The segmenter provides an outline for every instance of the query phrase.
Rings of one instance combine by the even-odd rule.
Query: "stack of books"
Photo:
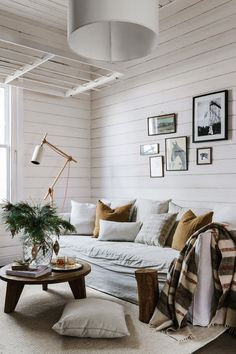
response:
[[[16,263],[12,264],[12,265],[11,269],[7,269],[6,272],[7,275],[23,277],[36,278],[46,275],[51,273],[52,270],[50,266],[43,266],[33,267],[18,265]]]

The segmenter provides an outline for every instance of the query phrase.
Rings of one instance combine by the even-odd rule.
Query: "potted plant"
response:
[[[56,254],[59,250],[59,245],[57,241],[53,242],[53,238],[51,236],[56,235],[58,238],[60,234],[67,232],[74,232],[75,230],[74,226],[62,218],[57,213],[57,209],[49,204],[42,205],[38,204],[32,205],[27,202],[19,202],[14,204],[7,202],[2,207],[2,218],[5,225],[6,231],[10,231],[12,237],[20,233],[23,241],[24,261],[32,264],[49,264],[51,260],[54,248]]]

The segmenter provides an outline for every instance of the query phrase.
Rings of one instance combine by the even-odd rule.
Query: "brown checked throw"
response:
[[[195,260],[195,255],[196,241],[199,235],[208,231],[205,236],[211,234],[211,256],[213,272],[214,292],[211,311],[212,315],[211,325],[223,325],[231,329],[235,334],[236,328],[236,235],[228,231],[220,224],[212,223],[202,228],[193,235],[180,253],[179,257],[173,261],[170,267],[166,282],[162,291],[155,311],[149,323],[158,330],[165,329],[168,334],[180,341],[192,338],[191,332],[187,326],[187,318],[188,310],[192,303],[195,289],[198,281],[197,268]]]

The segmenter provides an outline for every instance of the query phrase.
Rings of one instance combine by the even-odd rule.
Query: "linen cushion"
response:
[[[174,226],[177,214],[170,214],[166,213],[164,214],[151,214],[143,223],[143,225],[135,240],[135,242],[149,245],[153,245],[157,246],[164,247],[167,238],[173,226]]]
[[[134,206],[135,209],[132,220],[139,221],[143,222],[149,215],[154,214],[160,214],[167,213],[168,210],[169,200],[162,201],[158,201],[146,199],[137,199]]]
[[[132,219],[133,214],[134,210],[134,207],[136,199],[110,199],[102,198],[101,201],[105,204],[109,206],[113,209],[119,208],[120,207],[124,205],[132,204],[132,207],[130,212],[129,221],[133,220]]]
[[[236,207],[231,206],[223,204],[221,205],[217,205],[214,207],[214,211],[213,222],[225,224],[229,230],[236,230]]]
[[[171,201],[170,200],[169,205],[168,213],[178,213],[177,217],[177,221],[179,221],[182,217],[188,210],[192,210],[195,215],[198,216],[202,215],[213,210],[210,209],[208,208],[188,207],[184,207],[176,204]]]
[[[98,237],[99,233],[99,222],[100,220],[104,220],[122,222],[127,222],[129,221],[130,213],[132,206],[132,204],[125,205],[114,209],[111,208],[100,200],[99,200],[97,204],[96,210],[96,214],[95,227],[93,233],[94,237]]]
[[[83,299],[70,301],[65,307],[60,319],[52,328],[53,330],[62,335],[79,337],[102,338],[116,338],[130,335],[125,321],[124,309],[121,305],[111,301],[94,298]]]
[[[71,200],[71,216],[70,220],[71,224],[75,226],[76,230],[76,233],[82,235],[92,235],[94,230],[95,222],[96,211],[96,207],[94,204],[86,203],[79,203],[75,201]]]
[[[189,207],[185,207],[178,205],[171,201],[170,200],[169,205],[168,213],[177,213],[176,223],[172,229],[166,242],[166,246],[169,247],[171,247],[173,241],[173,237],[177,227],[179,221],[182,217],[188,210],[192,210],[195,215],[196,213],[196,216],[199,216],[208,212],[212,211],[211,209],[207,208]]]
[[[173,237],[172,248],[181,251],[187,241],[191,236],[191,235],[202,227],[208,224],[212,221],[213,212],[209,212],[203,215],[197,217],[191,210],[188,210],[182,217],[176,229],[175,233]]]
[[[141,222],[117,222],[104,220],[100,220],[100,226],[98,240],[103,241],[126,241],[133,242],[135,239],[139,231],[141,226]]]

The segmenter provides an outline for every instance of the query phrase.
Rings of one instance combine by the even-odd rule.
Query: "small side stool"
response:
[[[157,270],[153,269],[147,269],[143,268],[145,269],[140,269],[135,271],[135,276],[137,283],[138,293],[139,315],[139,320],[145,323],[149,323],[150,320],[154,312],[158,299],[159,295],[158,280],[158,274]]]

